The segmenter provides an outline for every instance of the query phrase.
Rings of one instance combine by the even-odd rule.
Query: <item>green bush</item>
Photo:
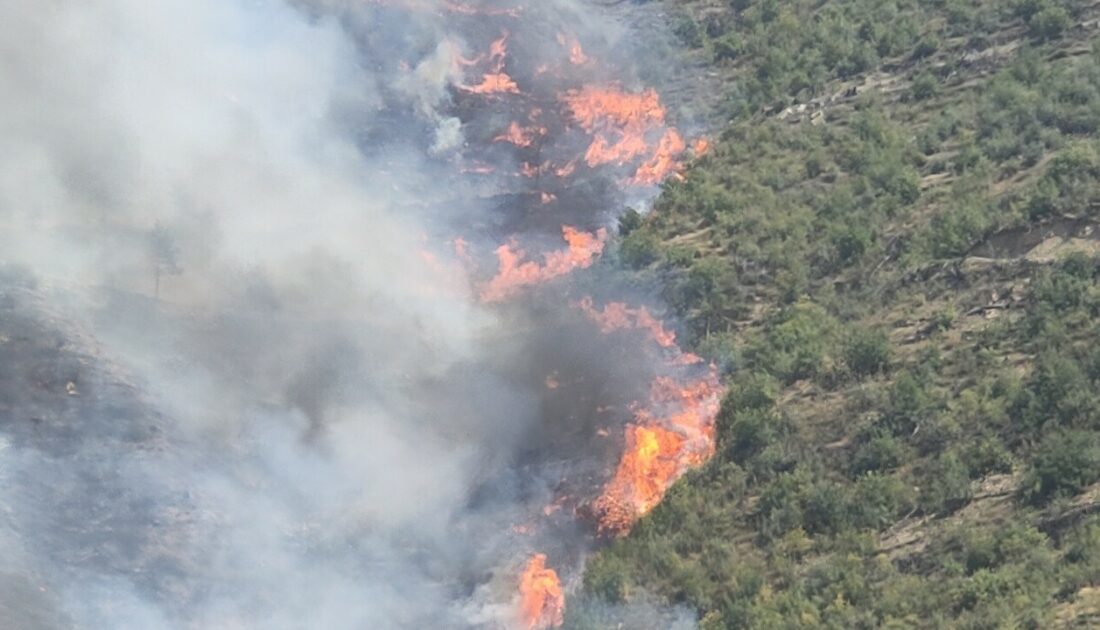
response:
[[[843,354],[845,362],[849,370],[858,377],[866,377],[886,371],[891,361],[891,349],[888,337],[880,332],[856,331],[849,334],[843,348]]]
[[[1023,488],[1026,497],[1033,503],[1045,503],[1055,498],[1076,495],[1100,478],[1100,440],[1095,432],[1078,430],[1054,432],[1043,438],[1033,455]]]

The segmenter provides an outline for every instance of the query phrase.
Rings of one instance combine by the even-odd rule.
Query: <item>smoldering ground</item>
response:
[[[510,234],[551,241],[564,219],[594,230],[619,208],[614,187],[594,174],[581,189],[562,190],[557,219],[536,212],[530,191],[506,178],[455,175],[461,146],[484,145],[483,159],[503,169],[521,158],[491,146],[487,130],[508,119],[508,111],[461,102],[446,56],[499,36],[499,25],[373,3],[183,0],[2,1],[0,15],[7,33],[1,45],[0,260],[4,263],[0,323],[0,615],[15,628],[412,628],[510,625],[513,571],[535,545],[575,567],[590,535],[567,517],[534,536],[515,531],[561,493],[599,486],[618,445],[591,436],[622,419],[655,370],[646,355],[597,334],[555,296],[502,308],[482,306],[460,261],[449,258],[447,239],[461,234],[486,251]],[[536,10],[617,47],[616,30],[559,1]],[[552,46],[551,37],[531,26],[526,47]]]

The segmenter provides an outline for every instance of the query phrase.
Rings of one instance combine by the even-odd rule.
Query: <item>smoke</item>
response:
[[[0,289],[14,301],[0,320],[0,364],[26,370],[0,378],[0,555],[0,616],[21,628],[395,628],[506,627],[515,622],[511,577],[530,542],[514,528],[553,500],[555,483],[597,483],[615,444],[592,444],[591,435],[613,421],[591,415],[598,402],[624,410],[654,371],[642,354],[592,336],[591,327],[553,298],[515,307],[485,307],[447,241],[460,233],[484,246],[518,230],[515,216],[500,217],[502,176],[485,183],[453,175],[467,137],[505,119],[499,111],[456,113],[454,54],[480,55],[438,10],[398,10],[381,3],[310,2],[291,5],[279,0],[87,0],[2,1],[0,15],[8,34],[1,44],[0,263],[29,270],[39,288],[6,281]],[[539,8],[613,45],[611,32],[562,1]],[[590,184],[581,225],[594,229],[608,220],[607,185]],[[567,517],[553,526],[564,554],[579,563],[585,537]],[[551,373],[577,380],[568,400],[549,397],[544,383]],[[531,238],[557,235],[542,222],[520,215]],[[514,157],[492,156],[493,167],[514,166]]]

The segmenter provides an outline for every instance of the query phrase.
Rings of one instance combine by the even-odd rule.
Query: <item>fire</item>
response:
[[[519,87],[515,82],[504,70],[507,54],[507,44],[508,32],[504,31],[500,38],[492,42],[488,58],[491,69],[484,73],[481,82],[475,86],[460,85],[459,89],[470,93],[487,95],[507,93],[516,94],[520,93]],[[484,59],[484,56],[469,61],[457,56],[456,63],[460,65],[475,65]]]
[[[537,137],[545,135],[548,131],[544,128],[538,127],[524,127],[516,122],[512,122],[507,131],[499,135],[492,140],[495,142],[508,142],[520,147],[528,147],[532,145]]]
[[[542,264],[532,261],[522,262],[526,253],[513,244],[504,244],[495,251],[499,262],[499,272],[486,284],[481,293],[482,300],[488,302],[498,302],[508,297],[523,287],[542,283],[554,278],[565,275],[575,270],[590,267],[603,251],[607,238],[607,230],[602,228],[593,233],[587,233],[570,226],[562,226],[563,239],[568,243],[567,249],[546,253]]]
[[[669,128],[662,136],[654,153],[648,160],[639,167],[632,182],[638,184],[646,185],[651,184],[658,184],[670,174],[676,172],[680,167],[680,163],[677,158],[686,150],[686,145],[679,133],[674,129]]]
[[[487,73],[483,76],[481,83],[473,86],[459,86],[462,90],[470,93],[483,95],[492,94],[508,93],[517,94],[521,93],[518,86],[510,76],[503,72]]]
[[[653,341],[663,348],[675,348],[675,333],[665,329],[662,322],[654,317],[644,306],[636,309],[628,307],[625,303],[617,302],[608,303],[602,310],[596,308],[591,297],[586,297],[572,304],[577,308],[581,309],[589,318],[600,326],[601,332],[608,333],[619,330],[634,329],[645,329]]]
[[[589,62],[589,58],[585,53],[581,45],[578,40],[563,33],[559,33],[557,36],[558,43],[568,50],[570,63],[577,65],[583,65]]]
[[[708,153],[710,149],[710,142],[708,138],[704,137],[700,137],[695,140],[693,144],[693,152],[696,157],[700,157]]]
[[[646,153],[648,149],[646,138],[647,133],[664,125],[665,109],[661,106],[658,94],[653,90],[647,90],[639,94],[626,93],[617,87],[604,89],[588,86],[578,90],[571,90],[564,95],[563,99],[571,115],[584,130],[595,136],[585,155],[585,159],[590,167],[611,163],[624,164]]]
[[[561,626],[564,622],[564,594],[559,577],[553,569],[546,567],[546,554],[535,554],[530,558],[520,579],[519,589],[520,593],[519,612],[524,627],[530,630],[544,630],[548,628]]]
[[[715,446],[714,423],[720,405],[721,387],[713,365],[706,376],[684,383],[670,377],[658,377],[651,387],[649,408],[636,410],[633,424],[627,425],[624,452],[614,475],[605,485],[602,493],[593,504],[593,511],[597,518],[597,533],[606,536],[618,536],[626,534],[637,520],[656,506],[673,483],[689,469],[703,464],[713,455]]]
[[[678,172],[682,165],[680,157],[688,147],[677,130],[666,126],[666,112],[657,93],[652,89],[637,93],[624,92],[620,87],[600,88],[589,86],[578,90],[571,90],[564,95],[563,100],[573,119],[593,138],[584,156],[586,163],[591,167],[607,164],[626,165],[644,157],[644,162],[638,167],[635,174],[627,183],[638,185],[651,185],[659,183],[668,176]]]

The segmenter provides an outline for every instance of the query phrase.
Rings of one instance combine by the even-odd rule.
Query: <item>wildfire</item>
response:
[[[464,85],[458,86],[461,90],[471,93],[484,95],[508,93],[519,94],[520,90],[515,82],[504,70],[507,54],[507,44],[508,32],[504,31],[501,36],[491,44],[488,59],[491,68],[484,73],[480,83],[472,86]],[[454,62],[458,65],[475,65],[483,61],[484,57],[468,60],[457,56]]]
[[[663,348],[675,348],[675,333],[665,329],[661,321],[652,316],[644,306],[636,309],[628,307],[625,303],[617,302],[608,303],[602,310],[596,308],[591,297],[586,297],[572,304],[577,308],[581,309],[590,319],[599,325],[601,332],[608,333],[619,330],[636,329],[645,329],[653,341]]]
[[[586,268],[592,265],[603,251],[607,238],[607,231],[602,228],[595,233],[587,233],[570,226],[562,226],[563,239],[568,243],[567,249],[546,253],[542,265],[534,261],[522,262],[526,253],[513,244],[505,244],[496,249],[496,253],[499,263],[499,271],[485,286],[481,293],[482,300],[488,302],[499,302],[523,287],[542,283],[554,278],[565,275],[576,269]]]
[[[537,137],[547,134],[546,128],[536,127],[524,127],[516,122],[512,122],[506,132],[499,135],[492,140],[495,142],[508,142],[520,147],[528,147],[532,145]]]
[[[669,377],[658,377],[652,385],[649,408],[636,410],[633,424],[627,425],[624,452],[613,476],[593,504],[593,511],[597,518],[597,531],[602,536],[618,536],[626,534],[637,520],[656,506],[673,483],[689,469],[705,463],[714,453],[714,421],[718,411],[721,391],[716,371],[713,367],[705,377],[683,383]]]
[[[710,142],[708,138],[704,137],[698,137],[693,144],[693,154],[698,158],[708,153],[710,149]]]
[[[624,165],[644,157],[645,159],[628,183],[639,185],[650,185],[658,183],[681,167],[680,157],[687,149],[686,143],[676,129],[665,126],[666,112],[657,93],[652,89],[637,93],[624,92],[620,87],[600,88],[589,86],[584,88],[567,92],[563,99],[572,117],[593,139],[585,154],[585,160],[590,167],[606,164]],[[656,144],[651,144],[650,139],[657,137]]]
[[[544,630],[548,628],[561,626],[564,621],[564,595],[559,577],[553,569],[546,567],[546,556],[542,554],[535,554],[529,560],[521,576],[519,586],[520,594],[519,611],[522,622],[528,630]]]
[[[562,33],[557,34],[557,42],[568,50],[570,63],[577,65],[583,65],[589,62],[589,58],[585,53],[579,41],[575,38]]]
[[[643,185],[658,184],[670,174],[675,173],[680,166],[678,158],[686,149],[686,145],[679,133],[674,129],[669,128],[661,138],[652,156],[639,167],[631,183]]]

